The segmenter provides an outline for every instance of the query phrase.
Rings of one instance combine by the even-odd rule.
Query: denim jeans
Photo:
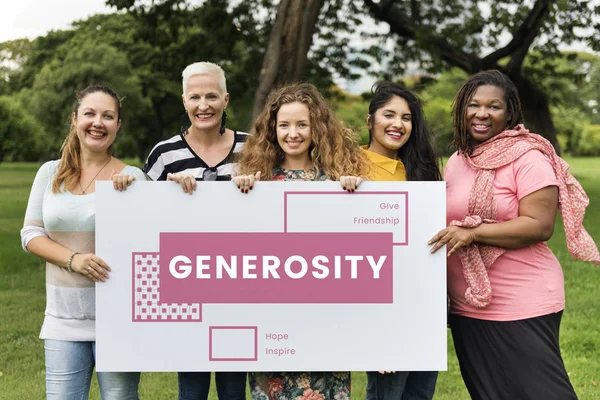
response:
[[[95,357],[96,353],[95,342],[75,342],[46,339],[45,344],[46,384],[47,400],[87,400],[89,393],[92,375],[95,364]],[[138,400],[138,387],[140,376],[140,372],[98,372],[97,376],[102,400]]]
[[[431,400],[434,394],[438,371],[422,371],[410,372],[398,371],[394,373],[381,374],[377,372],[367,372],[367,391],[366,400]]]
[[[179,400],[207,400],[209,391],[211,372],[179,372],[178,375]],[[246,400],[246,382],[247,372],[215,372],[215,378],[218,396],[219,400]]]

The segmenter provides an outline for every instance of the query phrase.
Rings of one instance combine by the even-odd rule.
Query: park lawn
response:
[[[19,234],[32,181],[38,166],[33,164],[9,164],[0,164],[0,399],[43,399],[45,392],[44,357],[43,341],[38,339],[45,306],[45,273],[42,261],[21,249]],[[560,341],[564,360],[572,382],[581,399],[600,399],[600,269],[585,263],[571,260],[568,255],[562,225],[558,220],[554,235],[549,244],[561,262],[564,269],[567,305],[563,318]],[[586,189],[592,204],[587,211],[585,226],[595,239],[600,241],[600,158],[580,158],[567,160],[572,166],[572,171]],[[454,353],[450,332],[448,332],[448,371],[440,373],[434,399],[440,400],[468,399]],[[145,399],[174,399],[177,395],[177,381],[175,373],[143,373],[140,386],[140,398]],[[365,373],[355,371],[352,375],[352,399],[364,399],[366,380]],[[90,399],[100,399],[97,385],[94,379]],[[217,399],[213,388],[209,399]]]

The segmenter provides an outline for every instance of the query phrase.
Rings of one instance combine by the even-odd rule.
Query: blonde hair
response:
[[[80,178],[81,172],[81,157],[80,153],[81,147],[79,138],[77,135],[77,129],[72,117],[71,120],[70,130],[61,147],[61,158],[59,163],[58,170],[53,180],[52,187],[52,192],[57,193],[61,191],[61,184],[66,189],[75,187]],[[73,111],[73,115],[76,117],[82,101],[87,95],[94,93],[101,92],[110,96],[114,99],[117,110],[117,118],[121,121],[121,105],[120,100],[116,92],[109,87],[98,85],[91,85],[86,88],[76,93],[76,99]],[[108,149],[108,154],[112,154],[112,144]]]
[[[197,62],[189,65],[183,70],[182,75],[182,80],[183,94],[186,95],[186,88],[188,80],[193,76],[198,75],[210,75],[216,78],[223,95],[227,94],[226,82],[225,75],[223,69],[219,65],[209,62]]]
[[[311,143],[309,149],[309,155],[315,167],[330,179],[338,180],[342,175],[352,175],[357,176],[366,174],[368,167],[368,161],[363,151],[358,147],[356,134],[339,120],[326,101],[312,84],[303,83],[288,85],[270,94],[265,106],[255,122],[239,159],[240,174],[253,174],[261,170],[263,180],[270,180],[273,175],[273,169],[281,165],[286,155],[279,145],[276,132],[277,114],[282,105],[298,102],[306,105],[309,111],[311,131]]]

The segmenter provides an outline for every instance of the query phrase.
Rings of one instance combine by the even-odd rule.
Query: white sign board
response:
[[[354,194],[343,191],[338,182],[258,182],[249,194],[241,194],[232,182],[200,182],[194,195],[185,194],[174,182],[136,182],[124,192],[116,192],[110,182],[98,182],[96,204],[96,253],[113,268],[109,280],[96,285],[97,370],[102,371],[269,371],[446,370],[446,261],[444,251],[432,255],[426,241],[445,226],[445,184],[441,182],[364,182]]]

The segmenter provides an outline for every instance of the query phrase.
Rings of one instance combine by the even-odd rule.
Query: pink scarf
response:
[[[568,171],[569,165],[557,155],[551,143],[539,135],[530,133],[523,125],[517,125],[514,130],[507,130],[477,146],[471,156],[463,155],[468,164],[478,171],[469,195],[467,216],[461,221],[451,221],[450,225],[471,228],[478,226],[482,223],[496,223],[497,207],[493,194],[493,183],[496,169],[511,163],[530,150],[540,150],[549,160],[553,167],[558,181],[559,197],[559,208],[564,224],[568,249],[572,257],[585,261],[592,261],[596,265],[600,264],[600,255],[593,240],[582,225],[586,208],[589,203],[589,199],[580,184]],[[463,266],[463,274],[468,286],[465,293],[466,301],[469,305],[478,308],[486,307],[491,301],[492,291],[488,275],[488,270],[498,257],[507,250],[498,247],[478,244],[473,244],[456,251]]]

